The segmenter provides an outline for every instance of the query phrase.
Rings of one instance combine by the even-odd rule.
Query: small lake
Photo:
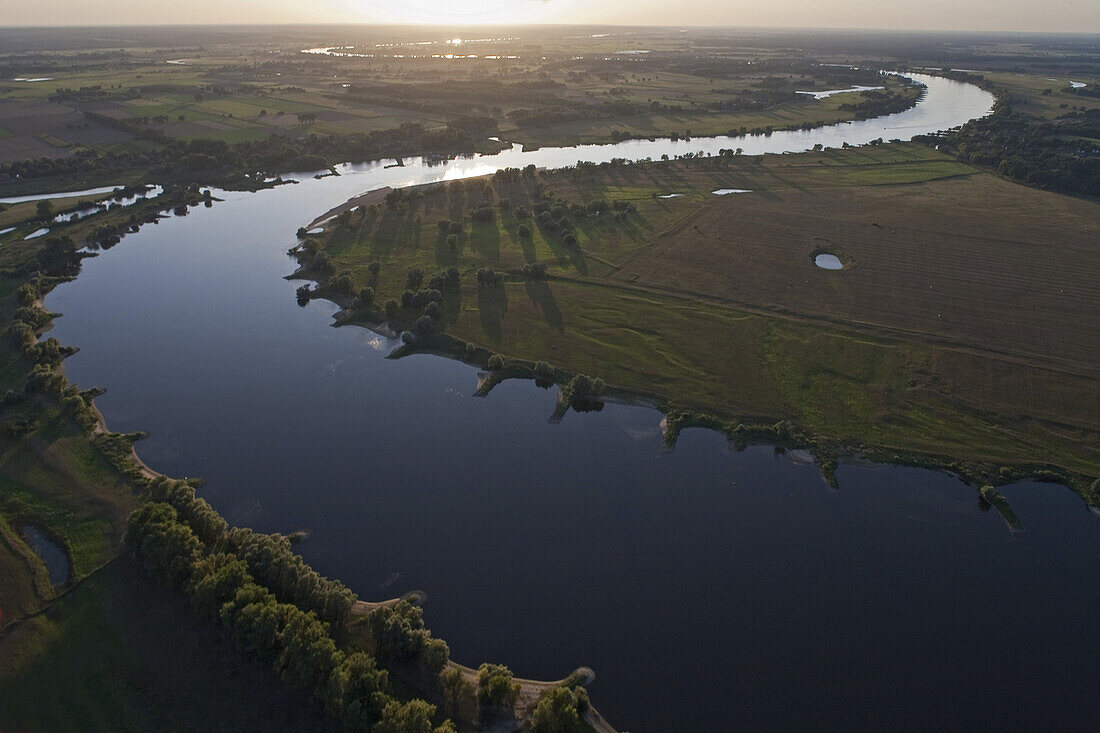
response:
[[[484,399],[473,398],[476,369],[426,354],[395,361],[383,358],[397,343],[360,328],[331,328],[332,305],[318,300],[298,308],[288,250],[298,227],[364,190],[490,173],[501,167],[546,166],[743,147],[747,153],[796,151],[944,129],[989,112],[993,97],[967,84],[928,78],[929,92],[915,110],[861,123],[761,137],[647,141],[478,156],[438,165],[407,158],[404,167],[386,168],[388,161],[340,167],[342,175],[252,193],[218,192],[225,202],[160,221],[85,263],[80,277],[50,293],[47,308],[64,313],[50,334],[81,350],[65,362],[68,376],[81,386],[110,388],[97,402],[113,430],[149,430],[136,450],[156,471],[209,479],[201,492],[232,523],[267,531],[313,531],[297,549],[321,572],[344,580],[364,599],[388,598],[412,588],[427,591],[426,620],[460,662],[500,661],[527,677],[558,678],[582,664],[594,667],[593,702],[616,727],[633,732],[743,728],[894,728],[903,712],[911,728],[1088,728],[1094,723],[1097,641],[1094,610],[1100,602],[1100,522],[1066,488],[1023,481],[1002,489],[1026,529],[1013,535],[995,511],[982,510],[976,490],[945,474],[890,466],[841,466],[835,492],[805,458],[761,446],[733,454],[717,433],[687,429],[674,452],[662,455],[658,412],[618,404],[550,424],[556,394],[527,382],[505,382]]]
[[[827,253],[819,253],[814,258],[814,262],[817,267],[830,270],[842,270],[844,266],[841,260],[835,255]]]
[[[47,569],[50,581],[53,586],[63,586],[69,581],[71,570],[69,559],[64,550],[46,536],[38,529],[30,524],[21,528],[23,534],[33,551],[41,558]]]

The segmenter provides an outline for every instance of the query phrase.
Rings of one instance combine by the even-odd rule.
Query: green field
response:
[[[437,331],[518,360],[546,360],[568,372],[602,376],[612,386],[671,405],[753,422],[790,420],[829,444],[940,456],[990,465],[1046,464],[1092,478],[1100,474],[1097,333],[1079,320],[1037,320],[1027,311],[1043,298],[1054,298],[1051,309],[1100,314],[1090,279],[1096,276],[1097,205],[1009,184],[921,146],[906,144],[770,158],[730,158],[546,173],[519,181],[489,180],[425,187],[398,203],[365,205],[331,224],[318,242],[334,261],[333,275],[302,274],[332,283],[318,292],[348,305],[351,299],[334,291],[340,273],[375,291],[373,311],[352,311],[350,320],[380,318],[379,304],[402,295],[410,268],[432,274],[455,266],[461,274],[459,286],[445,290]],[[634,207],[628,215],[566,216],[577,246],[565,243],[561,227],[517,215],[517,209],[587,204],[595,200]],[[841,273],[814,268],[812,254],[833,251],[848,263]],[[510,273],[499,287],[478,287],[475,271],[488,267]],[[494,209],[492,223],[475,222],[472,213],[484,201]],[[1058,235],[1064,257],[1045,257],[1043,243]],[[460,221],[462,232],[449,242],[438,220]],[[520,268],[535,262],[547,266],[546,279],[525,276]],[[421,313],[416,307],[402,309],[399,318],[410,325]],[[714,196],[718,188],[751,189],[752,193]],[[985,263],[989,276],[976,274],[977,263]]]

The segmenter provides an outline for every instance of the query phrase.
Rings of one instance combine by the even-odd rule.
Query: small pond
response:
[[[29,545],[42,560],[47,569],[51,584],[55,586],[62,586],[69,581],[71,571],[69,559],[65,551],[54,542],[48,538],[38,529],[31,525],[25,525],[21,530]]]
[[[843,269],[844,264],[836,255],[828,253],[818,253],[814,258],[815,265],[820,268],[830,270],[838,270]]]

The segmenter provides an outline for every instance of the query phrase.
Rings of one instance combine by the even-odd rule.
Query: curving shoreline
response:
[[[138,456],[131,443],[131,449],[136,463],[141,471],[145,476],[150,478],[157,477],[161,475],[146,465]],[[98,421],[103,432],[109,432],[104,418],[97,408],[96,411],[99,416]],[[551,683],[536,683],[539,684],[553,684]]]

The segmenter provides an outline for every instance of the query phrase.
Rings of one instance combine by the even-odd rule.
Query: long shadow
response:
[[[442,306],[443,318],[444,323],[448,325],[453,325],[457,323],[462,307],[462,294],[460,285],[454,284],[444,289]]]
[[[524,287],[528,297],[543,313],[549,325],[559,331],[564,331],[564,326],[562,314],[552,293],[549,283],[543,280],[526,281]]]
[[[552,229],[545,227],[540,223],[535,223],[542,235],[545,242],[553,254],[559,266],[566,267],[571,261],[571,253],[560,240],[561,234],[560,230],[556,227]]]
[[[459,256],[461,252],[465,239],[465,235],[458,235],[456,243],[452,246],[447,240],[449,235],[441,232],[437,234],[435,245],[435,258],[437,263],[441,266],[448,266],[457,265]]]
[[[473,223],[469,238],[470,249],[481,255],[484,260],[490,264],[496,264],[500,258],[500,231],[495,218],[491,223]]]
[[[568,250],[570,261],[574,268],[580,275],[585,276],[589,275],[589,269],[586,260],[582,251],[578,249],[579,250]]]
[[[506,289],[502,286],[491,286],[478,288],[478,307],[482,328],[488,339],[495,344],[499,344],[502,338],[502,320],[507,311],[507,298]]]

